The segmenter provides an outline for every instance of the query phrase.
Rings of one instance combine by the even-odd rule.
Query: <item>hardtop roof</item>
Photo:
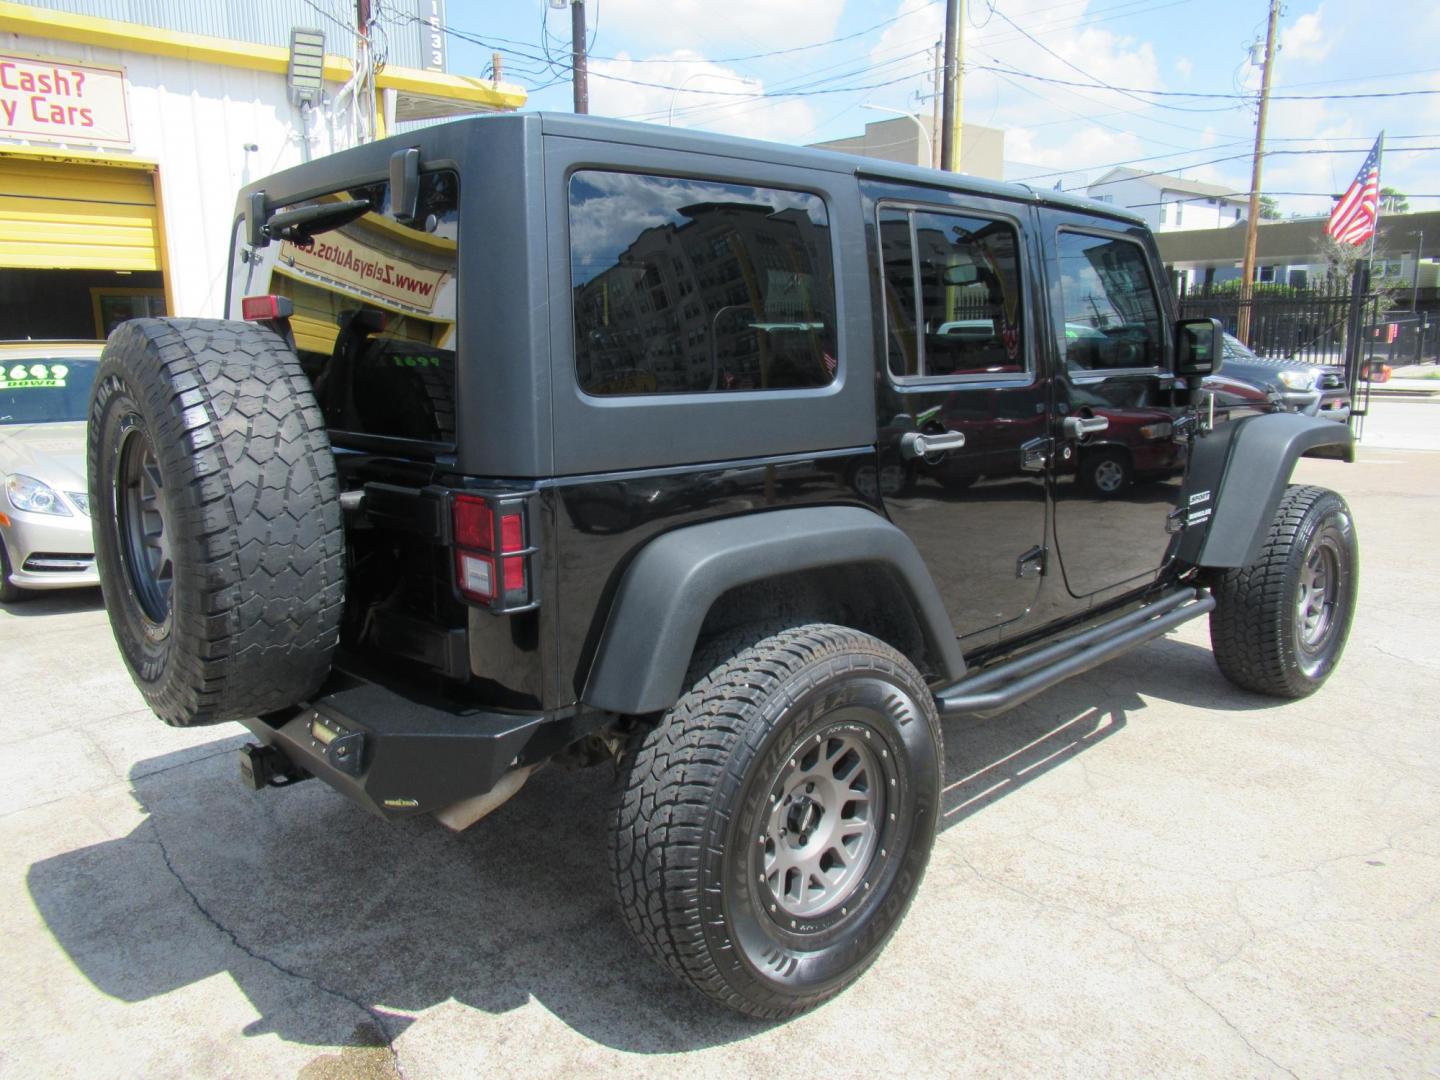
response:
[[[762,160],[773,163],[928,186],[1081,211],[1141,224],[1144,218],[1126,209],[1062,192],[898,163],[835,151],[594,116],[549,112],[480,116],[462,122],[492,122],[515,116],[538,118],[544,134],[652,147],[664,147],[696,153]]]

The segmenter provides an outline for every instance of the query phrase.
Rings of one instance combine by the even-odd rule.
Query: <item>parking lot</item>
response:
[[[318,783],[253,795],[236,781],[240,726],[169,730],[148,714],[116,655],[97,593],[62,595],[0,609],[6,781],[0,792],[0,922],[7,967],[0,989],[0,1072],[9,1076],[353,1076],[598,1073],[824,1075],[1434,1074],[1440,1067],[1440,599],[1431,544],[1440,533],[1439,452],[1408,448],[1440,408],[1379,402],[1358,464],[1305,460],[1297,478],[1342,490],[1356,513],[1363,554],[1359,610],[1344,664],[1318,696],[1284,705],[1233,689],[1214,668],[1203,619],[993,720],[946,722],[946,802],[941,834],[919,899],[881,960],[855,988],[815,1013],[782,1025],[755,1024],[720,1012],[661,973],[633,946],[611,904],[603,846],[611,772],[543,772],[491,819],[456,837],[429,818],[386,826]]]

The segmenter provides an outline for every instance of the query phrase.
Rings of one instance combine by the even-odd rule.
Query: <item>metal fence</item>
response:
[[[1355,325],[1356,308],[1361,308],[1362,326],[1376,324],[1376,294],[1362,289],[1357,291],[1354,282],[1341,282],[1336,287],[1268,293],[1263,286],[1257,287],[1257,295],[1243,303],[1235,291],[1194,290],[1179,296],[1179,313],[1182,318],[1218,317],[1229,333],[1236,333],[1242,307],[1250,310],[1250,348],[1263,357],[1290,358],[1316,364],[1344,367],[1351,328]]]
[[[1282,358],[1342,369],[1352,396],[1352,427],[1358,435],[1369,406],[1371,369],[1392,361],[1397,333],[1393,324],[1408,311],[1381,318],[1382,297],[1369,287],[1368,272],[1360,265],[1349,282],[1332,282],[1314,289],[1268,288],[1257,286],[1256,295],[1243,303],[1234,289],[1200,289],[1182,293],[1177,300],[1180,318],[1219,318],[1227,331],[1235,335],[1243,308],[1249,310],[1249,346],[1262,357]]]

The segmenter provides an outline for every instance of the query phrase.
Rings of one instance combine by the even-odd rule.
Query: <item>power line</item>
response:
[[[1253,154],[1237,154],[1175,167],[1174,169],[1145,172],[1090,184],[1063,189],[1067,191],[1086,190],[1096,187],[1155,176],[1166,176],[1181,169],[1202,167],[1237,160],[1247,160],[1253,158]],[[1355,154],[1356,150],[1347,148],[1336,148],[1332,149],[1280,150],[1265,150],[1263,156],[1293,156]],[[1406,150],[1415,152],[1440,150],[1440,144],[1431,146],[1409,147]],[[1080,170],[1068,170],[1074,172]],[[1038,177],[1024,178],[1033,179]]]
[[[1131,209],[1177,203],[1199,201],[1205,199],[1233,198],[1250,195],[1248,190],[1210,196],[1199,195],[1169,200],[1126,204],[1124,208]],[[1332,192],[1316,192],[1270,191],[1262,191],[1262,197],[1312,197],[1335,198],[1338,193]],[[1405,193],[1405,199],[1440,199],[1440,194],[1413,194]],[[1382,228],[1385,219],[1382,218]]]
[[[1109,90],[1122,93],[1141,94],[1162,97],[1179,97],[1220,100],[1252,100],[1255,95],[1227,93],[1168,91],[1090,83],[1084,83],[1033,74],[1015,69],[983,65],[976,65],[976,70],[983,70],[1053,84],[1095,90]],[[1413,90],[1347,94],[1309,95],[1272,95],[1271,100],[1348,100],[1393,98],[1440,95],[1440,89]]]
[[[707,62],[716,64],[737,63],[808,51],[842,43],[872,33],[876,30],[907,17],[914,12],[907,12],[880,21],[862,30],[805,45],[765,51],[737,56],[708,59]],[[664,58],[638,59],[592,54],[592,60],[619,61],[636,64],[674,64],[676,60]],[[446,25],[445,31],[471,43],[494,47],[491,43],[478,41],[467,32]],[[395,13],[390,20],[394,22],[416,23],[423,21],[419,16],[411,13]],[[534,47],[531,43],[490,35],[490,42],[503,42],[507,44]]]
[[[1168,105],[1147,100],[1138,96],[1135,92],[1105,83],[1079,67],[1061,54],[1048,46],[1016,23],[1007,15],[991,2],[990,7],[992,12],[1021,34],[1034,45],[1092,82],[1096,88],[1117,92],[1148,107],[1172,109],[1177,111],[1196,112],[1223,111],[1218,109],[1194,108]]]

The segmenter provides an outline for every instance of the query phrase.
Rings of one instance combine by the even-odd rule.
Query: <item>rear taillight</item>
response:
[[[294,309],[292,299],[274,294],[243,297],[241,301],[242,318],[247,321],[265,321],[291,317]]]
[[[487,606],[494,612],[507,613],[537,607],[532,562],[536,549],[528,541],[529,528],[526,496],[484,496],[466,493],[456,493],[451,496],[452,533],[455,546],[456,589],[465,600]]]

